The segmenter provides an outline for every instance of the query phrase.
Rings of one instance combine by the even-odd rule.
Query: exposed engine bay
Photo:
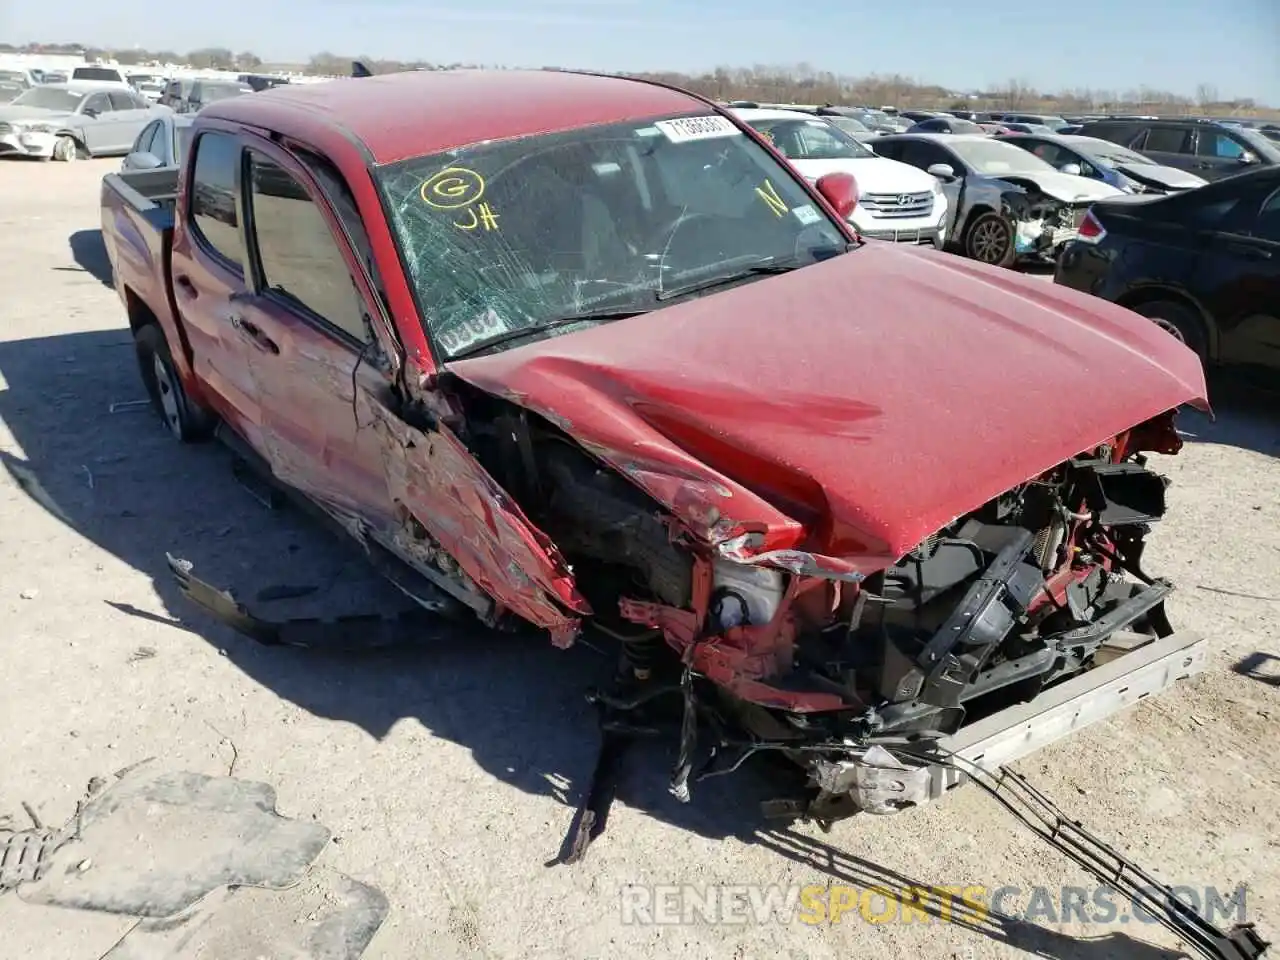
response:
[[[1013,224],[1015,249],[1018,256],[1052,260],[1061,246],[1074,237],[1089,207],[1090,203],[1071,203],[1057,198],[1041,189],[1034,181],[1014,176],[1006,176],[1001,178],[1019,189],[1003,191],[1002,204],[1005,214]]]
[[[1165,513],[1166,480],[1149,469],[1142,454],[1124,450],[1128,435],[1069,460],[951,522],[894,564],[855,582],[794,575],[776,567],[736,562],[687,536],[663,510],[618,472],[597,461],[555,427],[504,401],[479,395],[467,398],[485,412],[468,417],[468,441],[479,458],[569,559],[579,588],[591,601],[596,628],[619,640],[631,680],[648,681],[661,660],[690,663],[694,647],[712,654],[706,662],[718,708],[757,738],[782,746],[863,743],[887,736],[917,740],[952,734],[967,722],[1008,705],[1033,700],[1041,690],[1090,668],[1101,645],[1119,629],[1161,636],[1171,632],[1162,609],[1170,584],[1149,579],[1139,566],[1147,526]]]

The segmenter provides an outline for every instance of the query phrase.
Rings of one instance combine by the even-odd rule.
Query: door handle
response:
[[[280,352],[278,344],[264,333],[257,325],[236,314],[231,314],[228,318],[231,326],[239,332],[259,349],[277,356]]]
[[[193,282],[189,277],[183,274],[175,275],[174,281],[178,289],[186,299],[191,300],[197,299],[198,291]]]

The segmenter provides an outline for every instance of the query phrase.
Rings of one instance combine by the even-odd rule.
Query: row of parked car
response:
[[[36,78],[27,70],[10,84],[15,94],[0,106],[0,154],[69,161],[79,158],[126,155],[126,169],[177,164],[181,147],[182,116],[192,116],[211,103],[288,82],[282,78],[245,75],[235,79],[184,76],[171,78],[150,74],[125,74],[115,67],[86,65],[59,79],[51,79],[49,73]]]
[[[1073,127],[1066,118],[1037,115],[1001,115],[998,130],[963,117],[904,111],[894,118],[905,131],[868,130],[853,114],[869,110],[861,107],[737,104],[727,106],[741,118],[769,136],[778,150],[809,176],[841,169],[858,179],[861,201],[851,218],[865,236],[946,247],[983,262],[1009,266],[1021,259],[1055,260],[1074,235],[1090,204],[1115,197],[1174,194],[1253,169],[1280,164],[1280,145],[1266,137],[1264,128],[1195,119],[1123,118],[1089,119]],[[1013,122],[1021,122],[1026,130],[1010,129]]]
[[[858,130],[848,123],[861,108],[736,104],[729,111],[762,134],[811,182],[836,171],[854,176],[859,199],[848,218],[864,237],[936,246],[999,267],[1029,260],[1055,262],[1055,281],[1117,302],[1151,319],[1196,351],[1207,364],[1236,364],[1263,371],[1272,382],[1280,368],[1280,147],[1264,127],[1197,119],[1087,118],[1076,126],[1059,117],[1018,115],[1017,121],[1037,126],[1028,131],[982,129],[996,119],[899,113],[911,125],[904,131]]]

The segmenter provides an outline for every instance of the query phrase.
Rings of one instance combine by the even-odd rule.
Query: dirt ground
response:
[[[695,784],[692,804],[680,805],[665,793],[671,754],[656,746],[633,756],[605,833],[578,867],[551,866],[595,758],[594,720],[581,694],[601,668],[600,657],[582,645],[568,652],[476,632],[452,639],[358,656],[264,648],[194,613],[177,592],[165,564],[166,551],[193,561],[197,574],[250,600],[265,586],[316,585],[325,613],[360,612],[388,594],[352,550],[292,511],[268,511],[235,481],[219,447],[179,448],[144,407],[110,405],[143,398],[120,303],[107,285],[98,225],[98,184],[115,160],[71,164],[0,163],[0,442],[0,620],[4,624],[0,738],[0,813],[25,826],[24,801],[50,824],[69,819],[88,781],[152,757],[162,768],[263,780],[276,788],[282,814],[325,823],[335,834],[320,861],[384,891],[392,910],[365,955],[374,960],[529,957],[1022,957],[1177,957],[1176,940],[1150,923],[1011,922],[992,917],[969,922],[868,923],[853,911],[836,923],[625,924],[622,888],[636,884],[885,885],[1044,886],[1090,886],[1086,876],[1018,828],[978,790],[966,787],[927,809],[891,818],[855,817],[826,834],[811,825],[781,831],[758,819],[763,787],[752,774]],[[1280,420],[1245,406],[1186,419],[1187,447],[1161,464],[1173,478],[1171,516],[1154,534],[1146,566],[1179,584],[1170,609],[1175,625],[1212,638],[1209,672],[1024,762],[1019,767],[1069,811],[1173,884],[1247,889],[1247,913],[1270,936],[1280,936],[1280,644]],[[7,957],[84,960],[101,957],[133,922],[119,917],[33,906],[0,896],[0,925]]]

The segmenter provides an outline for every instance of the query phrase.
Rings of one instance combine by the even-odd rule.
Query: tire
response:
[[[1140,304],[1133,308],[1136,313],[1149,319],[1183,343],[1197,354],[1203,363],[1208,361],[1207,335],[1203,321],[1196,311],[1184,304],[1178,302],[1164,300]]]
[[[62,135],[56,139],[53,150],[52,159],[63,162],[73,162],[79,158],[80,147],[78,143],[72,136]]]
[[[965,232],[963,243],[964,253],[968,258],[994,266],[1009,267],[1015,262],[1016,254],[1013,225],[998,213],[989,211],[980,215],[969,224]]]
[[[214,416],[187,396],[178,375],[164,334],[156,324],[146,324],[135,332],[135,350],[140,372],[152,403],[165,426],[180,443],[195,443],[205,441],[212,436],[216,422]]]

